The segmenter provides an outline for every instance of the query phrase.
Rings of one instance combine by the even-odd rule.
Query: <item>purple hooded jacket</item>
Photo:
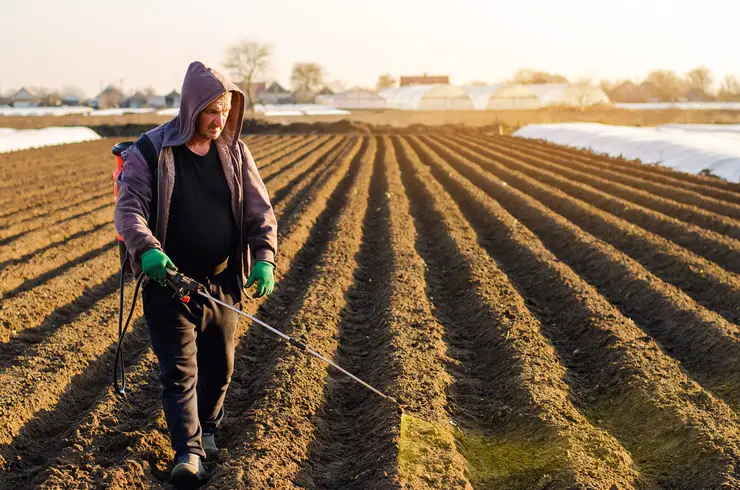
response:
[[[186,143],[193,136],[198,115],[211,102],[228,91],[232,92],[232,107],[223,131],[215,143],[231,194],[231,205],[235,220],[239,226],[240,248],[237,254],[240,264],[242,285],[246,284],[253,252],[256,259],[274,263],[277,249],[277,224],[267,191],[260,177],[254,160],[246,145],[239,139],[245,107],[243,92],[226,77],[199,62],[192,62],[189,67],[183,82],[179,115],[172,120],[146,133],[158,154],[158,187],[153,189],[152,175],[148,165],[135,144],[123,153],[124,164],[117,180],[119,192],[114,213],[116,231],[122,236],[128,252],[134,274],[138,276],[141,272],[141,254],[153,248],[164,249],[170,206],[174,185],[176,168],[172,148]],[[153,192],[158,192],[156,230],[150,230],[147,226]]]

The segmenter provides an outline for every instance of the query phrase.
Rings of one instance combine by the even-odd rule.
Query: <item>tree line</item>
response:
[[[726,75],[717,85],[714,74],[706,66],[699,66],[681,75],[672,70],[658,69],[649,72],[643,80],[603,80],[596,82],[590,76],[571,80],[560,74],[521,68],[506,83],[519,84],[569,83],[578,86],[599,85],[613,102],[657,102],[696,101],[740,101],[740,81],[735,75]],[[272,45],[249,40],[243,40],[225,48],[222,63],[234,80],[241,85],[247,96],[250,108],[256,103],[255,84],[264,80],[270,69],[274,50]],[[293,64],[290,81],[291,87],[298,100],[304,99],[308,102],[323,87],[328,87],[335,92],[346,89],[340,80],[327,81],[327,70],[318,63],[302,61]],[[376,91],[397,86],[398,82],[390,73],[379,75],[375,87]],[[69,86],[58,92],[41,88],[36,92],[50,96],[83,95],[79,89]],[[135,90],[146,95],[155,93],[151,86]],[[491,82],[471,81],[468,85],[485,85]],[[12,96],[15,92],[9,91],[7,95]]]
[[[597,84],[609,97],[612,102],[667,102],[690,101],[740,101],[740,81],[735,75],[726,75],[717,85],[715,75],[706,66],[698,66],[681,75],[672,70],[658,69],[651,71],[641,80],[602,80]],[[519,69],[508,82],[520,84],[560,83],[569,83],[568,78],[562,75],[528,69]],[[591,77],[582,77],[571,82],[575,84],[589,84],[596,85]]]

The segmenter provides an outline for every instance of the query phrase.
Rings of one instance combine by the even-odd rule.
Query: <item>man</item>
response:
[[[118,179],[119,196],[115,207],[115,226],[125,243],[135,276],[143,272],[152,279],[143,287],[144,311],[154,350],[159,362],[163,405],[175,457],[171,478],[175,486],[192,487],[206,479],[201,459],[218,455],[214,435],[224,415],[223,403],[233,370],[234,354],[234,335],[238,314],[211,301],[194,299],[188,304],[181,303],[164,284],[167,268],[177,270],[205,285],[212,296],[232,305],[240,306],[242,286],[257,284],[256,297],[271,294],[274,285],[273,272],[277,241],[277,225],[268,195],[249,150],[239,138],[245,105],[243,92],[225,77],[198,61],[189,66],[183,82],[180,112],[176,118],[148,132],[124,153],[124,164]],[[147,160],[147,152],[158,159],[156,176]],[[251,254],[256,260],[247,280],[246,272],[250,271]]]

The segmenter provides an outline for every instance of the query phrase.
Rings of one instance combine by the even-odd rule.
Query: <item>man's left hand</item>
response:
[[[274,284],[274,265],[265,261],[257,261],[253,267],[246,285],[247,288],[251,287],[256,281],[258,283],[255,297],[259,298],[270,294],[273,292]]]

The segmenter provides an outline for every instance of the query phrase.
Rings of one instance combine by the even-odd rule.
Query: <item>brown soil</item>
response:
[[[279,223],[280,245],[276,292],[267,300],[245,301],[243,310],[294,336],[404,404],[412,422],[435,427],[431,439],[408,441],[393,405],[244,320],[239,326],[236,365],[219,444],[228,451],[219,462],[207,462],[208,488],[436,488],[597,489],[740,488],[740,292],[735,189],[710,179],[677,177],[674,173],[533,142],[461,130],[340,133],[334,125],[329,134],[253,135],[246,138],[268,187]],[[167,488],[172,455],[160,406],[157,367],[140,310],[125,343],[128,378],[128,398],[117,397],[109,386],[117,324],[117,253],[112,224],[110,140],[0,155],[0,432],[0,490],[35,488]]]

